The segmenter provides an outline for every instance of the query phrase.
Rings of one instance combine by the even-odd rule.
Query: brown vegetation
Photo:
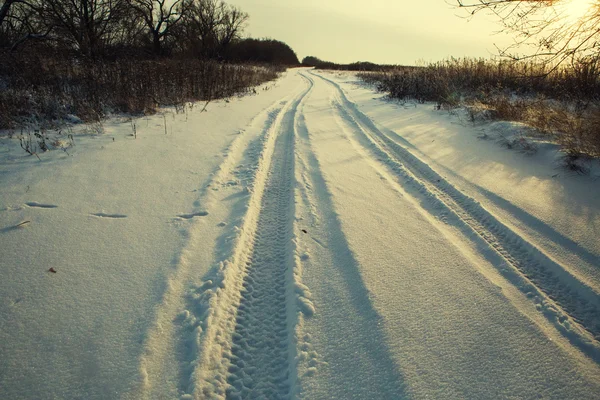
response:
[[[4,89],[0,93],[0,127],[14,127],[27,122],[37,122],[63,119],[72,114],[86,121],[98,120],[109,112],[151,113],[160,105],[176,105],[195,100],[210,100],[245,93],[251,87],[275,78],[281,69],[276,67],[228,64],[209,60],[185,59],[135,60],[127,59],[112,61],[89,61],[66,57],[56,58],[30,54],[19,54],[0,61],[0,73],[3,78]]]
[[[0,8],[0,129],[14,127],[30,122],[59,120],[73,114],[84,121],[97,120],[109,112],[147,113],[162,105],[175,105],[194,100],[210,100],[239,94],[258,84],[275,78],[282,67],[273,65],[284,59],[297,62],[296,56],[288,46],[280,42],[275,46],[258,40],[252,47],[240,37],[249,16],[239,9],[220,0],[15,0],[4,2]],[[261,59],[265,45],[270,45],[271,59]],[[260,66],[247,63],[255,60],[270,63]]]
[[[499,61],[464,59],[454,59],[421,67],[400,67],[388,72],[366,72],[359,75],[362,79],[375,85],[381,91],[388,93],[390,97],[403,100],[412,99],[422,102],[429,101],[436,102],[439,108],[450,108],[465,104],[470,111],[472,118],[483,118],[523,122],[562,144],[569,154],[600,157],[600,61],[587,59],[569,66],[554,68],[544,63]]]

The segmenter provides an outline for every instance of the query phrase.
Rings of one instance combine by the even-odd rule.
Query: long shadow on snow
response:
[[[394,362],[384,334],[379,327],[383,320],[372,305],[369,292],[362,278],[359,265],[351,250],[348,242],[343,232],[339,217],[335,211],[331,193],[322,174],[320,165],[314,154],[310,152],[308,159],[317,207],[323,214],[326,209],[330,215],[322,220],[327,236],[326,243],[332,254],[333,264],[345,281],[353,307],[359,320],[359,326],[352,331],[353,338],[365,348],[369,360],[353,359],[351,366],[329,363],[333,377],[345,377],[346,382],[360,382],[360,388],[344,388],[352,392],[347,395],[353,398],[361,398],[358,391],[362,392],[366,398],[402,398],[407,397],[402,376]],[[300,113],[297,126],[299,137],[310,144],[309,134],[305,125],[302,113]],[[372,373],[376,372],[380,378],[376,381],[364,381],[361,372],[367,369]],[[336,321],[324,319],[325,325],[330,325],[328,332],[336,332],[339,327]],[[340,347],[351,345],[345,336],[338,341]],[[348,354],[356,354],[349,346],[345,351]],[[343,388],[344,383],[335,386]]]
[[[498,195],[472,182],[467,183],[473,187],[482,194],[499,207],[510,213],[523,222],[529,227],[542,234],[561,246],[569,250],[591,265],[600,265],[600,255],[595,254],[571,239],[558,232],[552,227],[536,217]],[[365,123],[372,129],[377,129],[385,134],[389,137],[405,146],[413,149],[426,157],[420,150],[407,140],[395,132],[368,119],[362,119],[361,122]],[[442,165],[435,163],[437,167],[458,178],[463,179],[450,169]]]
[[[560,233],[549,225],[498,195],[487,190],[476,184],[469,182],[472,186],[494,203],[501,208],[510,213],[533,229],[542,234],[561,246],[568,249],[585,261],[593,265],[600,265],[600,255],[595,254],[586,249],[576,242]],[[361,122],[368,126],[371,130],[378,130],[409,148],[411,148],[422,154],[413,144],[392,130],[378,124],[367,117],[361,118]],[[363,114],[347,98],[346,101],[356,113]],[[457,176],[457,174],[447,168],[436,163],[442,169],[448,173]],[[324,77],[318,76],[319,77],[337,86],[330,80]],[[545,178],[545,176],[539,176],[539,178]],[[343,90],[338,86],[338,90]]]
[[[546,270],[539,272],[528,267],[532,264],[539,265],[538,261],[530,255],[525,261],[520,261],[524,255],[519,253],[532,253],[537,257],[543,257],[549,263],[555,263],[534,247],[517,250],[517,265],[510,264],[486,241],[468,224],[461,222],[457,216],[452,216],[452,210],[446,222],[457,228],[475,243],[479,251],[490,263],[498,268],[502,274],[507,279],[526,295],[530,292],[536,293],[540,295],[545,292],[552,294],[552,299],[560,295],[560,304],[568,309],[581,324],[593,334],[597,334],[600,325],[598,325],[597,310],[588,299],[598,299],[589,288],[581,283],[578,289],[583,290],[587,298],[582,300],[579,296],[573,296],[569,289],[565,289],[561,282]],[[361,143],[379,155],[381,150],[373,143],[369,143],[368,134],[361,128],[360,123],[377,136],[377,132],[385,137],[384,142],[394,143],[391,139],[382,134],[371,120],[359,111],[357,106],[349,100],[338,85],[329,79],[316,75],[323,80],[329,83],[339,91],[341,103],[337,105],[341,118],[363,134],[359,136]],[[562,312],[556,312],[553,305],[543,304],[543,313],[547,318],[568,340],[596,362],[600,362],[600,350],[597,345],[570,328],[562,325]],[[438,207],[443,205],[435,196],[431,197],[426,193],[428,189],[407,183],[413,182],[412,178],[405,179],[403,171],[396,171],[397,166],[389,164],[401,180],[406,180],[401,185],[418,200],[421,206],[435,217],[439,214]],[[419,172],[435,186],[439,188],[441,182],[447,183],[440,175],[428,166],[424,165],[433,177],[427,177],[427,173]],[[522,242],[525,246],[529,244],[509,229],[504,229],[511,234],[512,239]],[[451,195],[465,196],[451,185],[447,189]],[[423,163],[405,149],[408,160],[414,160],[418,163]],[[510,240],[496,235],[504,245],[510,244]],[[509,257],[514,257],[515,250],[508,246],[511,251]],[[531,272],[536,273],[535,279],[530,276]],[[382,153],[382,159],[389,157]],[[513,266],[506,268],[502,267],[509,264]],[[481,208],[485,215],[490,215]],[[529,283],[528,278],[532,281],[533,285]],[[476,214],[473,219],[478,220]],[[543,284],[543,289],[538,286]],[[528,268],[523,272],[524,267]]]
[[[526,224],[530,228],[542,234],[556,243],[572,252],[583,260],[595,266],[600,266],[600,256],[593,253],[571,239],[565,236],[546,223],[498,195],[487,190],[477,185],[472,185],[492,202]]]

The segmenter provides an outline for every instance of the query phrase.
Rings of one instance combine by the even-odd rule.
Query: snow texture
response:
[[[392,102],[362,86],[354,75],[294,68],[256,95],[211,103],[207,113],[192,105],[142,118],[114,117],[99,126],[88,126],[73,115],[69,151],[50,150],[32,158],[7,131],[0,135],[0,398],[5,399],[210,399],[535,398],[600,399],[600,242],[600,189],[595,181],[600,169],[590,161],[588,176],[563,170],[558,147],[535,137],[524,147],[506,146],[502,140],[524,144],[523,127],[513,123],[465,122],[460,113],[437,112],[433,106]]]

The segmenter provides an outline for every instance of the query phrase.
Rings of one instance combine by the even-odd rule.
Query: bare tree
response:
[[[165,49],[186,52],[191,55],[207,59],[218,59],[226,56],[227,49],[235,40],[239,39],[248,19],[248,14],[222,0],[6,0],[0,7],[0,46],[16,48],[29,39],[48,38],[61,49],[74,49],[91,58],[106,55],[109,48],[127,48],[135,52],[150,44],[154,55],[165,55]]]
[[[11,38],[7,37],[17,31],[20,25],[17,20],[16,23],[10,19],[10,12],[13,11],[14,13],[14,7],[11,11],[11,6],[19,1],[17,0],[5,0],[0,7],[0,45],[5,45],[9,43]]]
[[[152,42],[153,52],[159,56],[162,52],[162,44],[166,36],[170,34],[172,30],[181,20],[191,4],[191,0],[132,0],[131,5],[141,17],[152,38]]]
[[[189,30],[189,39],[192,46],[196,48],[196,52],[203,57],[209,58],[213,57],[216,50],[218,40],[216,34],[221,17],[220,12],[219,1],[215,0],[195,0],[192,5],[188,18]]]
[[[65,41],[73,46],[81,53],[91,58],[96,58],[107,43],[117,24],[119,18],[123,16],[126,11],[127,4],[125,0],[32,0],[27,3],[38,13],[40,19],[49,27],[53,27],[58,38]]]
[[[239,38],[249,17],[249,15],[238,8],[234,6],[228,6],[223,3],[222,2],[223,8],[221,23],[221,28],[218,35],[219,47],[223,50],[232,43],[231,42]]]
[[[189,44],[192,48],[194,53],[204,58],[218,58],[223,56],[225,48],[233,41],[240,37],[242,31],[248,18],[248,14],[236,7],[230,6],[221,0],[194,0],[186,16],[186,34]]]
[[[39,16],[38,11],[35,7],[35,1],[13,0],[7,0],[0,8],[0,46],[7,46],[14,50],[22,43],[30,39],[44,39],[48,37],[53,27],[52,25],[45,24]]]
[[[21,0],[5,0],[0,8],[0,24],[1,26],[3,22],[8,14],[8,13],[10,9],[13,4],[20,1]]]
[[[10,30],[14,31],[21,27],[25,22],[23,12],[28,7],[28,3],[23,0],[5,0],[0,7],[0,32],[5,32]]]
[[[481,12],[488,12],[497,17],[505,29],[516,33],[515,44],[505,49],[500,49],[501,55],[516,59],[537,58],[557,66],[565,62],[586,59],[598,59],[600,55],[600,0],[595,0],[586,13],[577,19],[568,18],[567,14],[568,0],[457,0],[458,6],[469,10],[471,16]],[[528,55],[522,56],[514,53],[524,47],[529,47]]]

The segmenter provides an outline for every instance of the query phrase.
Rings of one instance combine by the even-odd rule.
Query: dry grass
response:
[[[436,102],[439,109],[465,105],[469,111],[472,119],[482,118],[523,122],[542,134],[550,136],[564,147],[569,156],[600,157],[600,60],[585,60],[566,68],[551,70],[544,64],[503,62],[467,59],[453,59],[421,67],[401,67],[389,72],[362,73],[358,75],[365,81],[375,85],[380,91],[387,92],[390,97],[400,99],[414,99],[420,102],[431,101]]]
[[[110,112],[123,112],[135,114],[154,112],[158,106],[182,104],[189,101],[202,100],[207,101],[245,93],[253,86],[276,78],[281,69],[277,67],[242,65],[187,59],[97,61],[90,62],[70,57],[63,58],[26,54],[0,58],[0,128],[13,128],[28,122],[60,120],[75,115],[85,121],[97,121]]]

